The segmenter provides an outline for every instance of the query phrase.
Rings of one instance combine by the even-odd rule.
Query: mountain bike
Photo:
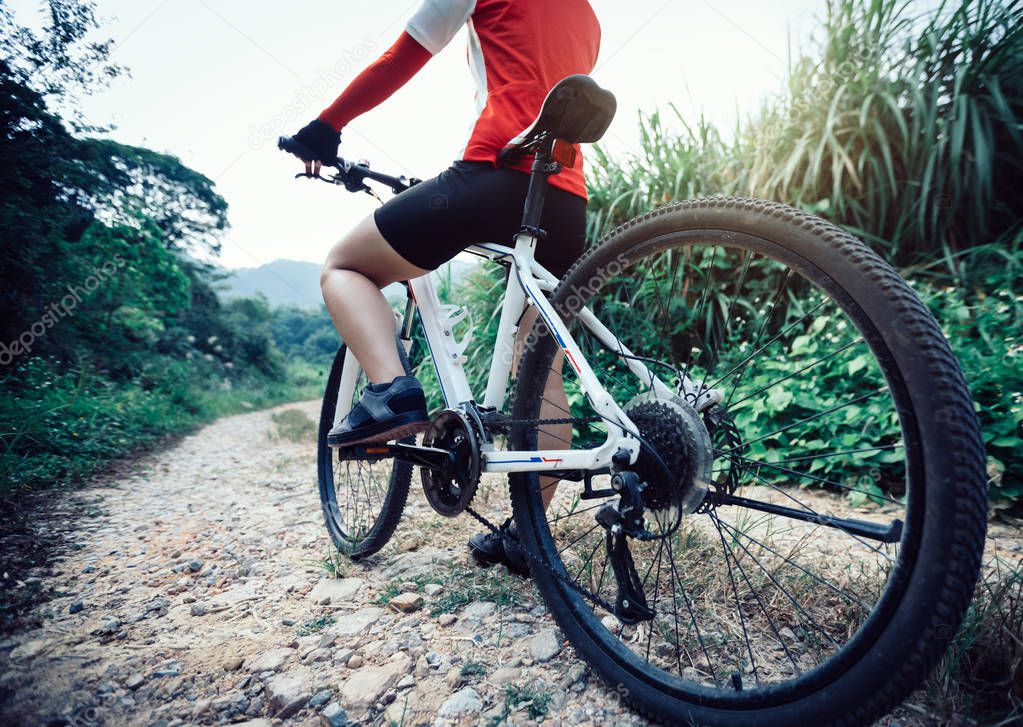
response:
[[[569,77],[550,92],[537,121],[502,153],[503,158],[535,154],[520,232],[510,246],[486,242],[466,251],[508,272],[486,388],[481,399],[470,388],[465,368],[472,333],[456,335],[467,308],[440,302],[435,274],[408,282],[405,314],[396,318],[395,342],[407,370],[416,312],[444,401],[424,436],[332,452],[325,434],[350,411],[365,381],[357,359],[342,345],[329,372],[319,428],[319,487],[327,529],[338,548],[355,560],[377,552],[393,534],[408,496],[413,468],[419,468],[427,502],[444,517],[467,513],[489,529],[515,540],[555,621],[581,657],[615,692],[640,712],[663,723],[722,725],[866,724],[894,707],[919,685],[947,648],[968,605],[979,570],[986,528],[986,464],[971,397],[958,364],[933,317],[903,279],[863,243],[825,220],[777,203],[712,197],[670,204],[623,224],[589,249],[559,281],[535,261],[541,207],[549,178],[572,160],[570,144],[598,141],[614,116],[614,98],[587,77]],[[517,536],[498,529],[472,507],[484,473],[506,473]],[[417,182],[339,160],[327,182],[362,192],[375,180],[399,193]],[[538,312],[511,380],[518,328],[528,308]],[[566,406],[544,395],[552,376],[564,386]]]

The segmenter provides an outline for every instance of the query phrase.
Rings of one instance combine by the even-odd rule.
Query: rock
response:
[[[293,655],[294,651],[288,648],[277,648],[269,650],[248,658],[244,662],[244,668],[248,671],[256,673],[265,672],[277,672],[284,664]]]
[[[322,727],[345,727],[348,722],[348,715],[338,702],[333,702],[326,707],[321,714],[321,723]]]
[[[364,660],[362,656],[358,654],[354,654],[349,657],[346,663],[347,667],[351,669],[357,669],[364,665]]]
[[[471,687],[466,687],[450,696],[441,706],[437,713],[437,717],[449,718],[468,713],[477,713],[481,711],[483,707],[483,703],[478,693]]]
[[[304,707],[312,697],[311,683],[313,678],[312,673],[303,668],[273,676],[267,681],[266,692],[272,714],[278,719],[286,719]]]
[[[450,626],[457,621],[457,617],[453,614],[449,613],[444,613],[446,614],[441,614],[438,618],[438,622],[440,625],[445,627]]]
[[[314,709],[324,705],[329,702],[333,692],[329,689],[325,689],[316,693],[308,702],[307,706]]]
[[[429,583],[423,587],[423,591],[426,596],[433,597],[438,595],[445,589],[442,585],[433,583]]]
[[[401,678],[394,687],[397,689],[403,689],[411,687],[415,685],[415,679],[413,675],[409,674]]]
[[[519,679],[521,673],[520,669],[512,667],[504,667],[496,670],[487,680],[498,686],[514,682]]]
[[[345,578],[339,579],[327,578],[317,582],[307,597],[315,603],[319,605],[341,604],[351,601],[362,586],[364,581],[358,578]]]
[[[199,617],[204,616],[207,612],[207,608],[204,604],[200,602],[196,602],[191,605],[190,612],[192,616]]]
[[[69,614],[75,614],[80,612],[84,609],[84,605],[83,601],[79,599],[74,601],[68,606],[68,610]]]
[[[338,621],[330,629],[333,634],[343,641],[349,639],[362,633],[378,620],[384,612],[382,608],[376,607],[366,607],[352,613],[338,616]]]
[[[225,659],[222,665],[225,671],[237,671],[242,665],[244,661],[242,657],[235,656],[233,657],[229,657]]]
[[[387,566],[381,572],[381,576],[386,580],[411,579],[422,576],[429,576],[437,567],[437,563],[443,563],[451,558],[446,553],[436,548],[428,548],[419,551],[404,553]]]
[[[144,684],[146,680],[143,674],[136,672],[129,676],[124,682],[124,687],[132,691],[136,690]]]
[[[342,702],[347,705],[358,707],[367,707],[376,703],[391,687],[395,682],[409,670],[412,661],[407,657],[403,656],[382,666],[365,668],[355,672],[341,687]]]
[[[121,625],[120,621],[116,617],[112,617],[103,622],[103,624],[95,631],[100,635],[111,635],[115,633],[120,629]],[[13,657],[13,651],[12,653],[12,659]]]
[[[489,601],[476,601],[467,605],[462,611],[461,618],[465,620],[481,621],[495,613],[497,609],[496,603]]]
[[[530,641],[529,650],[532,659],[537,662],[546,662],[553,658],[560,653],[562,646],[560,632],[556,629],[545,629],[534,636]]]
[[[431,651],[425,654],[425,659],[428,665],[433,668],[437,668],[442,663],[443,659],[441,655],[436,652]]]
[[[188,564],[188,570],[192,572],[192,573],[196,573],[200,571],[202,567],[202,561],[196,559],[192,559]]]
[[[461,669],[456,667],[450,670],[447,675],[445,680],[449,688],[454,689],[461,685],[463,680],[462,678]]]
[[[271,722],[266,719],[254,719],[243,722],[234,723],[233,727],[271,727]]]
[[[421,608],[424,602],[423,596],[417,593],[411,592],[405,592],[396,596],[389,601],[389,606],[396,611],[407,613],[413,612]]]
[[[11,661],[16,661],[33,658],[43,652],[49,644],[45,639],[33,639],[23,643],[11,650],[9,657]],[[119,623],[114,629],[119,628]],[[115,623],[117,619],[112,619]]]

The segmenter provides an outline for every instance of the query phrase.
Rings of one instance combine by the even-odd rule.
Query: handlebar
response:
[[[310,178],[319,179],[328,183],[343,187],[350,192],[364,192],[372,194],[372,190],[364,181],[368,179],[386,185],[395,195],[421,182],[421,179],[382,174],[371,170],[367,161],[360,161],[352,164],[339,157],[333,163],[324,163],[323,166],[334,168],[338,173],[325,177],[316,174],[302,173],[296,174],[295,178]],[[291,137],[281,136],[278,141],[278,149],[305,159],[314,159],[315,155],[308,147]]]

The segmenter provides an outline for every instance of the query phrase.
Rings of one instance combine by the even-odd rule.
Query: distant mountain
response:
[[[229,275],[218,286],[221,297],[227,299],[245,297],[253,297],[260,293],[265,296],[272,306],[296,306],[306,308],[317,308],[323,303],[319,285],[320,265],[310,262],[279,259],[256,268],[245,268],[223,271]]]
[[[256,268],[242,268],[224,271],[228,276],[218,284],[218,294],[224,299],[251,297],[261,294],[266,297],[271,306],[295,306],[303,308],[317,308],[323,304],[319,283],[321,265],[310,262],[279,259]],[[450,273],[453,284],[459,282],[467,271],[475,267],[475,263],[458,260],[453,260],[441,269],[442,276]],[[396,302],[404,301],[405,295],[403,287],[396,284],[387,287],[384,292],[389,301]]]

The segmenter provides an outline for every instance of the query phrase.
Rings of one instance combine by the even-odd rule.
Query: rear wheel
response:
[[[329,374],[321,411],[318,436],[318,477],[322,511],[331,539],[339,550],[353,559],[363,558],[380,550],[392,536],[404,509],[410,486],[412,465],[390,458],[339,461],[338,451],[327,446],[327,435],[335,423],[342,381],[345,381],[346,413],[357,401],[368,381],[354,357],[347,357],[347,347],[342,345],[335,357]],[[404,348],[398,340],[399,355],[407,375],[411,370]],[[400,441],[413,444],[415,437],[409,437]]]
[[[865,724],[888,711],[917,687],[948,645],[968,605],[979,568],[986,522],[986,490],[983,451],[971,400],[960,369],[932,316],[900,277],[865,245],[826,222],[784,206],[747,200],[711,199],[670,206],[626,224],[576,262],[552,297],[601,382],[628,411],[646,446],[635,469],[649,485],[644,494],[649,540],[629,539],[635,572],[654,617],[630,626],[605,609],[618,592],[596,512],[609,499],[582,499],[581,486],[563,481],[545,511],[536,474],[512,475],[511,492],[516,523],[536,580],[553,615],[578,652],[622,698],[662,723],[719,725]],[[552,369],[557,346],[539,323],[520,365],[509,445],[516,450],[535,449],[547,379],[562,376],[576,423],[573,446],[600,439],[607,427],[584,424],[593,414],[570,368]],[[585,303],[626,347],[601,345],[575,316]],[[700,508],[678,520],[671,509],[699,482],[710,491]],[[627,348],[671,389],[655,393],[628,368]],[[705,407],[702,395],[710,387],[723,392],[718,405]],[[702,385],[695,393],[681,388],[686,375]]]

